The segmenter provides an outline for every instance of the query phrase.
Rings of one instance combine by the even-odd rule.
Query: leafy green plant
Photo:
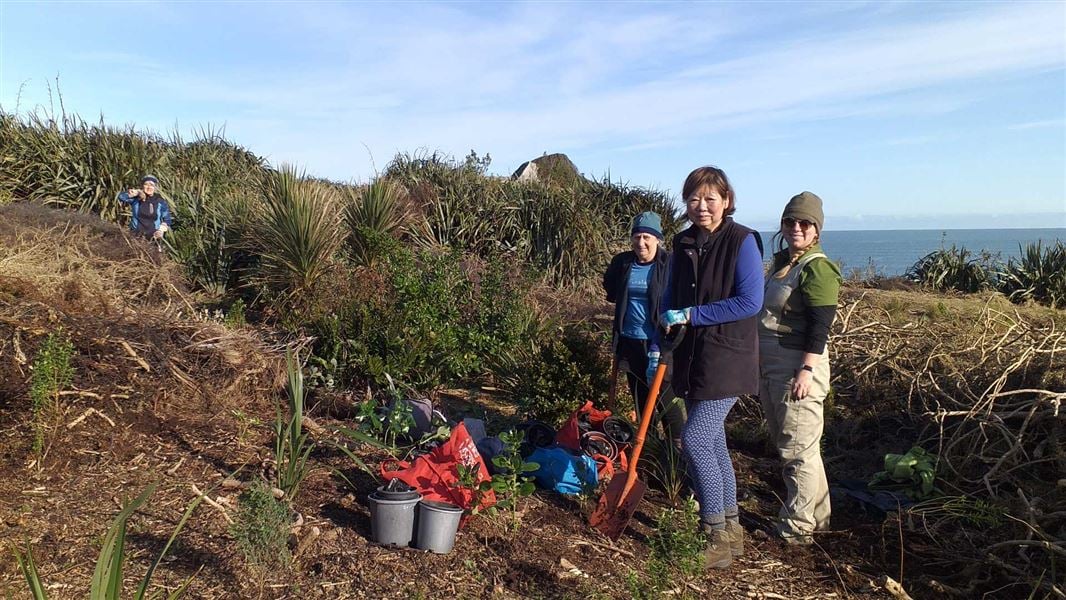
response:
[[[288,567],[291,562],[288,541],[292,518],[291,508],[284,502],[275,498],[268,484],[262,481],[257,481],[239,496],[236,517],[230,528],[230,532],[248,563],[254,567],[265,570]]]
[[[247,322],[245,312],[245,305],[243,299],[239,298],[229,307],[223,322],[228,326],[234,328],[239,328],[244,326]]]
[[[124,506],[104,537],[91,582],[89,600],[120,600],[126,556],[124,552],[128,519],[140,508],[156,489],[157,484],[152,484],[135,499]],[[202,496],[190,504],[158,557],[153,561],[133,596],[134,600],[153,599],[165,597],[163,592],[148,594],[148,587],[156,569],[168,552],[195,509],[202,500]],[[45,587],[40,579],[31,551],[28,547],[25,556],[15,550],[16,561],[26,580],[33,600],[47,600]],[[182,597],[194,577],[190,576],[177,589],[165,596],[169,600]]]
[[[512,397],[522,412],[530,418],[541,420],[554,425],[560,424],[577,406],[576,399],[604,400],[608,388],[609,360],[604,350],[606,346],[597,332],[584,325],[570,325],[546,328],[524,344],[518,345],[510,352],[501,352],[492,357],[491,369],[499,388]]]
[[[286,353],[287,378],[286,393],[288,404],[288,417],[278,407],[274,427],[275,443],[274,454],[277,467],[277,487],[285,492],[288,501],[292,502],[308,472],[307,459],[314,445],[302,428],[304,404],[304,390],[302,370],[297,358],[290,352]]]
[[[699,515],[695,501],[690,497],[677,509],[662,509],[657,517],[654,532],[649,539],[649,557],[644,578],[634,571],[627,579],[627,584],[635,598],[657,598],[670,588],[680,586],[677,591],[683,597],[688,595],[685,583],[699,577],[703,572],[705,540],[699,528]]]
[[[1000,290],[1012,301],[1017,303],[1033,301],[1049,305],[1054,308],[1066,307],[1066,243],[1059,241],[1045,247],[1040,240],[1019,248],[1020,259],[1010,259],[999,275],[1000,281]]]
[[[521,443],[524,437],[524,432],[512,430],[498,435],[504,446],[503,452],[492,459],[493,463],[497,470],[490,481],[482,482],[482,486],[488,486],[496,495],[498,509],[511,511],[511,531],[518,531],[519,525],[518,504],[520,499],[532,495],[535,490],[533,478],[527,475],[539,469],[539,464],[525,461],[520,452]]]
[[[491,489],[491,481],[480,481],[481,469],[480,465],[469,466],[460,462],[457,466],[457,480],[453,487],[469,490],[472,494],[470,514],[475,515],[481,513],[481,507],[485,493]]]
[[[30,397],[32,405],[34,433],[33,451],[38,454],[43,450],[45,433],[47,422],[57,411],[60,391],[70,384],[73,374],[71,359],[74,353],[74,346],[61,329],[48,335],[35,357],[31,366],[32,371],[30,387]]]

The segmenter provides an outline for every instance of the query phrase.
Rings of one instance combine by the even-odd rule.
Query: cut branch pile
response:
[[[834,388],[840,396],[894,410],[905,411],[921,429],[920,444],[938,455],[938,485],[986,506],[1003,507],[1002,526],[985,526],[975,535],[965,535],[974,554],[955,553],[959,560],[981,560],[963,570],[959,578],[968,579],[973,590],[974,574],[992,567],[1016,583],[1064,599],[1063,585],[1051,577],[1066,555],[1066,491],[1062,479],[1066,469],[1066,452],[1063,441],[1066,418],[1062,405],[1066,397],[1066,314],[1052,309],[1015,307],[998,295],[988,296],[978,310],[974,299],[963,302],[924,296],[857,291],[844,296],[835,334]]]

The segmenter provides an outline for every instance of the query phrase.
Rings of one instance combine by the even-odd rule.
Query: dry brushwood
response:
[[[986,557],[986,565],[1014,564],[1014,568],[1001,570],[1022,585],[1057,593],[1041,573],[1050,568],[1054,556],[1063,557],[1063,511],[1050,510],[1056,473],[1066,472],[1062,405],[1066,398],[1066,332],[1062,328],[1063,317],[1045,309],[1019,309],[995,295],[988,296],[978,310],[936,298],[923,305],[913,296],[878,295],[864,292],[844,295],[834,338],[836,379],[833,387],[841,394],[874,398],[905,411],[923,428],[920,444],[938,455],[937,473],[940,480],[970,497],[981,498],[1006,508],[1007,525],[998,532],[1009,537],[993,540],[984,535],[966,535],[973,545],[971,557]]]

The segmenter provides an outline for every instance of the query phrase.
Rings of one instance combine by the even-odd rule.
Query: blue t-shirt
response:
[[[634,263],[630,269],[627,284],[627,303],[620,332],[626,338],[645,340],[651,338],[654,328],[653,322],[648,319],[649,307],[649,280],[654,264],[650,263],[645,265]]]

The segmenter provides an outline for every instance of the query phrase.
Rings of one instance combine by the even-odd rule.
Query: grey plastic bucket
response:
[[[405,547],[410,545],[414,537],[416,507],[421,499],[421,495],[406,499],[390,499],[380,497],[376,494],[370,494],[369,499],[369,505],[371,517],[371,537],[374,542],[384,545]]]
[[[457,532],[463,512],[462,508],[451,504],[433,501],[422,501],[419,505],[419,510],[416,543],[416,547],[436,553],[447,554],[452,550]]]

